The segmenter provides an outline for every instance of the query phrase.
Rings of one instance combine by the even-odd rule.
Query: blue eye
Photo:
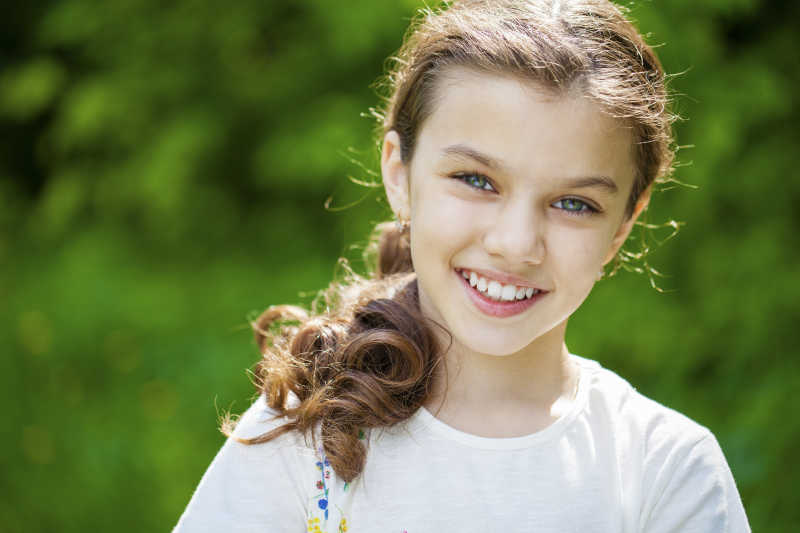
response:
[[[463,182],[471,187],[487,191],[494,192],[495,190],[488,178],[483,175],[475,173],[460,173],[458,174],[454,174],[453,177]]]
[[[555,208],[562,209],[570,214],[585,215],[592,214],[598,212],[598,210],[582,200],[575,198],[563,198],[552,204]]]

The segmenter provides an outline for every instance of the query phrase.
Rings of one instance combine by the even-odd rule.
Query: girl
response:
[[[462,0],[418,17],[387,78],[391,92],[383,117],[381,175],[397,223],[379,225],[375,275],[331,286],[311,314],[291,306],[270,307],[254,324],[263,356],[257,368],[260,396],[239,421],[204,476],[174,531],[343,532],[535,531],[540,532],[741,532],[750,530],[732,475],[714,435],[692,420],[639,394],[625,381],[596,362],[570,353],[564,343],[567,322],[614,259],[649,200],[653,184],[669,175],[673,153],[664,74],[656,56],[616,6],[605,0]]]

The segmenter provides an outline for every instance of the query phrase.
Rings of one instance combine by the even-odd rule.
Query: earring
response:
[[[397,217],[399,218],[395,221],[395,226],[398,231],[403,232],[407,231],[409,229],[410,225],[410,221],[407,219],[401,217]]]

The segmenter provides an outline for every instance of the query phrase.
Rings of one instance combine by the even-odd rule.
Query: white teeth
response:
[[[464,278],[468,280],[470,285],[490,298],[499,301],[508,301],[521,300],[532,297],[540,292],[540,291],[531,287],[518,287],[514,285],[504,285],[494,280],[490,280],[473,272],[466,270],[461,271]]]
[[[498,282],[493,280],[488,283],[488,294],[490,298],[496,299],[500,299],[502,292],[502,285]]]
[[[514,285],[506,285],[502,287],[501,299],[505,301],[511,301],[515,299],[517,290]]]

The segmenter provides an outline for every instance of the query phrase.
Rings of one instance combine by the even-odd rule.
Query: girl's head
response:
[[[616,255],[648,201],[651,183],[671,166],[670,116],[665,110],[664,76],[656,57],[614,5],[604,0],[507,0],[491,1],[463,0],[441,13],[429,13],[419,22],[401,50],[389,79],[395,85],[385,114],[382,171],[389,201],[400,218],[410,218],[410,250],[419,285],[420,305],[425,314],[445,325],[458,341],[472,349],[497,355],[515,353],[539,338],[561,345],[566,321],[587,296],[602,269]],[[480,285],[470,290],[464,276],[474,275]],[[524,293],[531,288],[538,294],[529,299]]]
[[[428,11],[414,24],[388,76],[390,94],[383,120],[382,171],[389,201],[400,219],[410,219],[410,232],[383,223],[374,279],[357,278],[330,286],[315,316],[288,306],[270,308],[253,324],[263,355],[256,373],[270,405],[290,421],[272,432],[246,442],[265,442],[290,429],[321,436],[327,457],[338,474],[349,482],[362,471],[366,454],[359,429],[400,423],[422,406],[431,393],[443,346],[431,319],[451,332],[454,340],[474,350],[499,356],[516,352],[536,341],[561,346],[565,321],[587,295],[603,266],[615,256],[647,202],[651,184],[670,170],[672,159],[670,125],[662,70],[654,54],[614,5],[604,0],[460,0],[438,12]],[[498,303],[491,298],[495,289],[516,303]],[[464,275],[473,276],[479,290],[472,290]],[[296,406],[287,403],[290,393],[300,401]]]

